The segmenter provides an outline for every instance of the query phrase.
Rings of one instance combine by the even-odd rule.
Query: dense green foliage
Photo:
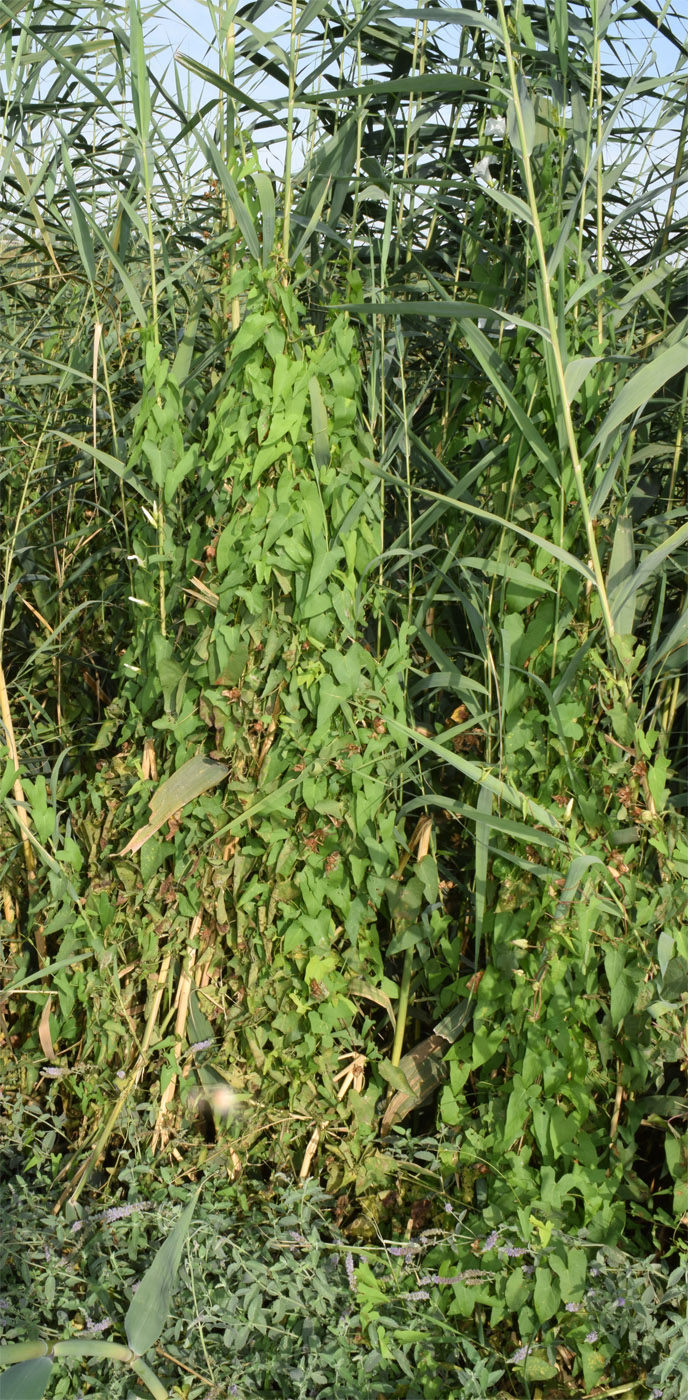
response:
[[[101,1270],[119,1318],[161,1232],[126,1227],[127,1266],[96,1230],[86,1280],[70,1264],[69,1236],[115,1208],[187,1200],[203,1178],[174,1344],[193,1314],[192,1376],[156,1368],[177,1394],[379,1395],[474,1400],[486,1393],[579,1395],[602,1383],[678,1399],[686,1336],[682,1228],[688,1217],[686,827],[686,411],[685,18],[669,13],[656,23],[678,66],[658,79],[636,54],[657,35],[644,5],[487,4],[482,11],[293,4],[274,34],[260,30],[262,9],[214,8],[216,68],[179,56],[208,95],[185,103],[152,69],[135,0],[126,13],[72,5],[4,8],[0,290],[4,521],[0,646],[3,1079],[8,1109],[3,1161],[24,1174],[8,1209],[27,1214],[27,1242],[47,1234],[44,1335],[76,1335]],[[11,1342],[37,1317],[35,1257],[13,1304]],[[232,1210],[233,1289],[215,1211]],[[85,1382],[71,1362],[49,1393],[74,1396]],[[95,1395],[130,1383],[100,1366],[87,1383]],[[32,1189],[68,1214],[49,1231]],[[214,1353],[220,1344],[237,1355],[236,1383]],[[279,180],[268,174],[276,139],[284,140]],[[4,1276],[21,1277],[8,1239]]]

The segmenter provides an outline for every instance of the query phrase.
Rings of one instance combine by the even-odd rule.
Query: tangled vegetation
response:
[[[365,5],[211,6],[214,66],[182,51],[162,78],[140,9],[40,3],[3,6],[0,270],[3,543],[0,636],[3,1130],[0,1139],[5,1400],[131,1394],[132,1377],[152,1395],[427,1400],[627,1393],[679,1400],[688,1347],[684,1227],[688,1219],[686,701],[688,636],[685,429],[687,378],[685,15],[632,3],[402,7],[380,0]],[[128,1342],[93,1340],[103,1328],[123,1329]]]

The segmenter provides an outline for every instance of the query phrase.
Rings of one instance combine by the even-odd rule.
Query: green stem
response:
[[[397,1067],[401,1060],[408,1013],[409,1000],[413,960],[413,947],[406,949],[399,993],[396,1028],[391,1060],[392,1066]]]
[[[611,653],[614,657],[613,642],[615,632],[593,526],[585,490],[585,484],[565,381],[565,374],[556,313],[552,299],[551,284],[537,202],[513,55],[510,43],[503,0],[497,0],[515,114],[520,138],[522,167],[533,225],[533,229],[558,389],[565,427],[567,444],[572,466],[578,499],[584,524],[588,549]]]
[[[283,237],[283,256],[286,264],[289,257],[290,217],[290,209],[292,194],[292,173],[294,110],[294,100],[298,46],[296,33],[297,1],[292,0],[291,15],[288,112],[287,117],[287,137],[285,157]]]
[[[22,1342],[11,1343],[0,1346],[0,1368],[47,1356],[50,1350],[47,1344],[40,1340],[27,1340]]]

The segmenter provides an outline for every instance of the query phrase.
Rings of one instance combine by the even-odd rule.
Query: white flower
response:
[[[485,126],[485,132],[486,136],[491,137],[496,140],[503,138],[506,132],[506,120],[502,117],[488,119]]]
[[[480,160],[474,167],[473,173],[476,180],[480,181],[486,184],[492,183],[490,172],[490,166],[494,161],[495,157],[488,155]]]

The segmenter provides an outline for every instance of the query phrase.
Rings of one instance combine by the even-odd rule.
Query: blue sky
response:
[[[154,64],[160,73],[167,67],[168,86],[174,91],[173,65],[175,52],[180,52],[206,64],[212,69],[216,66],[214,28],[210,7],[202,0],[177,0],[174,4],[161,6],[163,12],[159,20],[146,26],[149,39],[160,51]],[[648,47],[649,27],[632,21],[625,25],[625,33],[630,41],[630,51],[620,63],[610,49],[604,55],[607,69],[628,72],[643,60],[647,76],[672,74],[681,56],[673,44],[655,31]],[[260,17],[258,24],[262,31],[279,31],[288,13],[287,5],[273,6]],[[203,89],[203,84],[179,64],[178,71],[183,85],[189,84],[195,104],[211,98],[217,90]],[[672,162],[676,134],[664,129],[658,136],[653,154],[655,163],[660,155],[665,162]],[[274,141],[262,151],[262,163],[278,175],[281,169],[281,144],[277,131]],[[263,100],[284,95],[284,89],[270,77],[264,79],[260,87],[253,86],[253,95]],[[654,99],[651,93],[635,108],[640,124],[643,114],[651,111]],[[608,164],[619,158],[620,143],[611,141],[607,152]],[[684,43],[688,42],[688,9],[677,34]],[[448,44],[451,37],[458,44],[459,26],[447,26],[444,32]],[[642,179],[642,169],[638,166],[632,170],[638,179]],[[570,7],[571,13],[581,13],[579,4]],[[656,103],[663,86],[658,82]],[[344,1],[353,12],[353,0]],[[628,121],[630,113],[626,110],[623,120]],[[419,0],[409,0],[409,5],[415,6]],[[618,3],[613,6],[617,13],[622,6]],[[218,5],[211,7],[217,15]]]

